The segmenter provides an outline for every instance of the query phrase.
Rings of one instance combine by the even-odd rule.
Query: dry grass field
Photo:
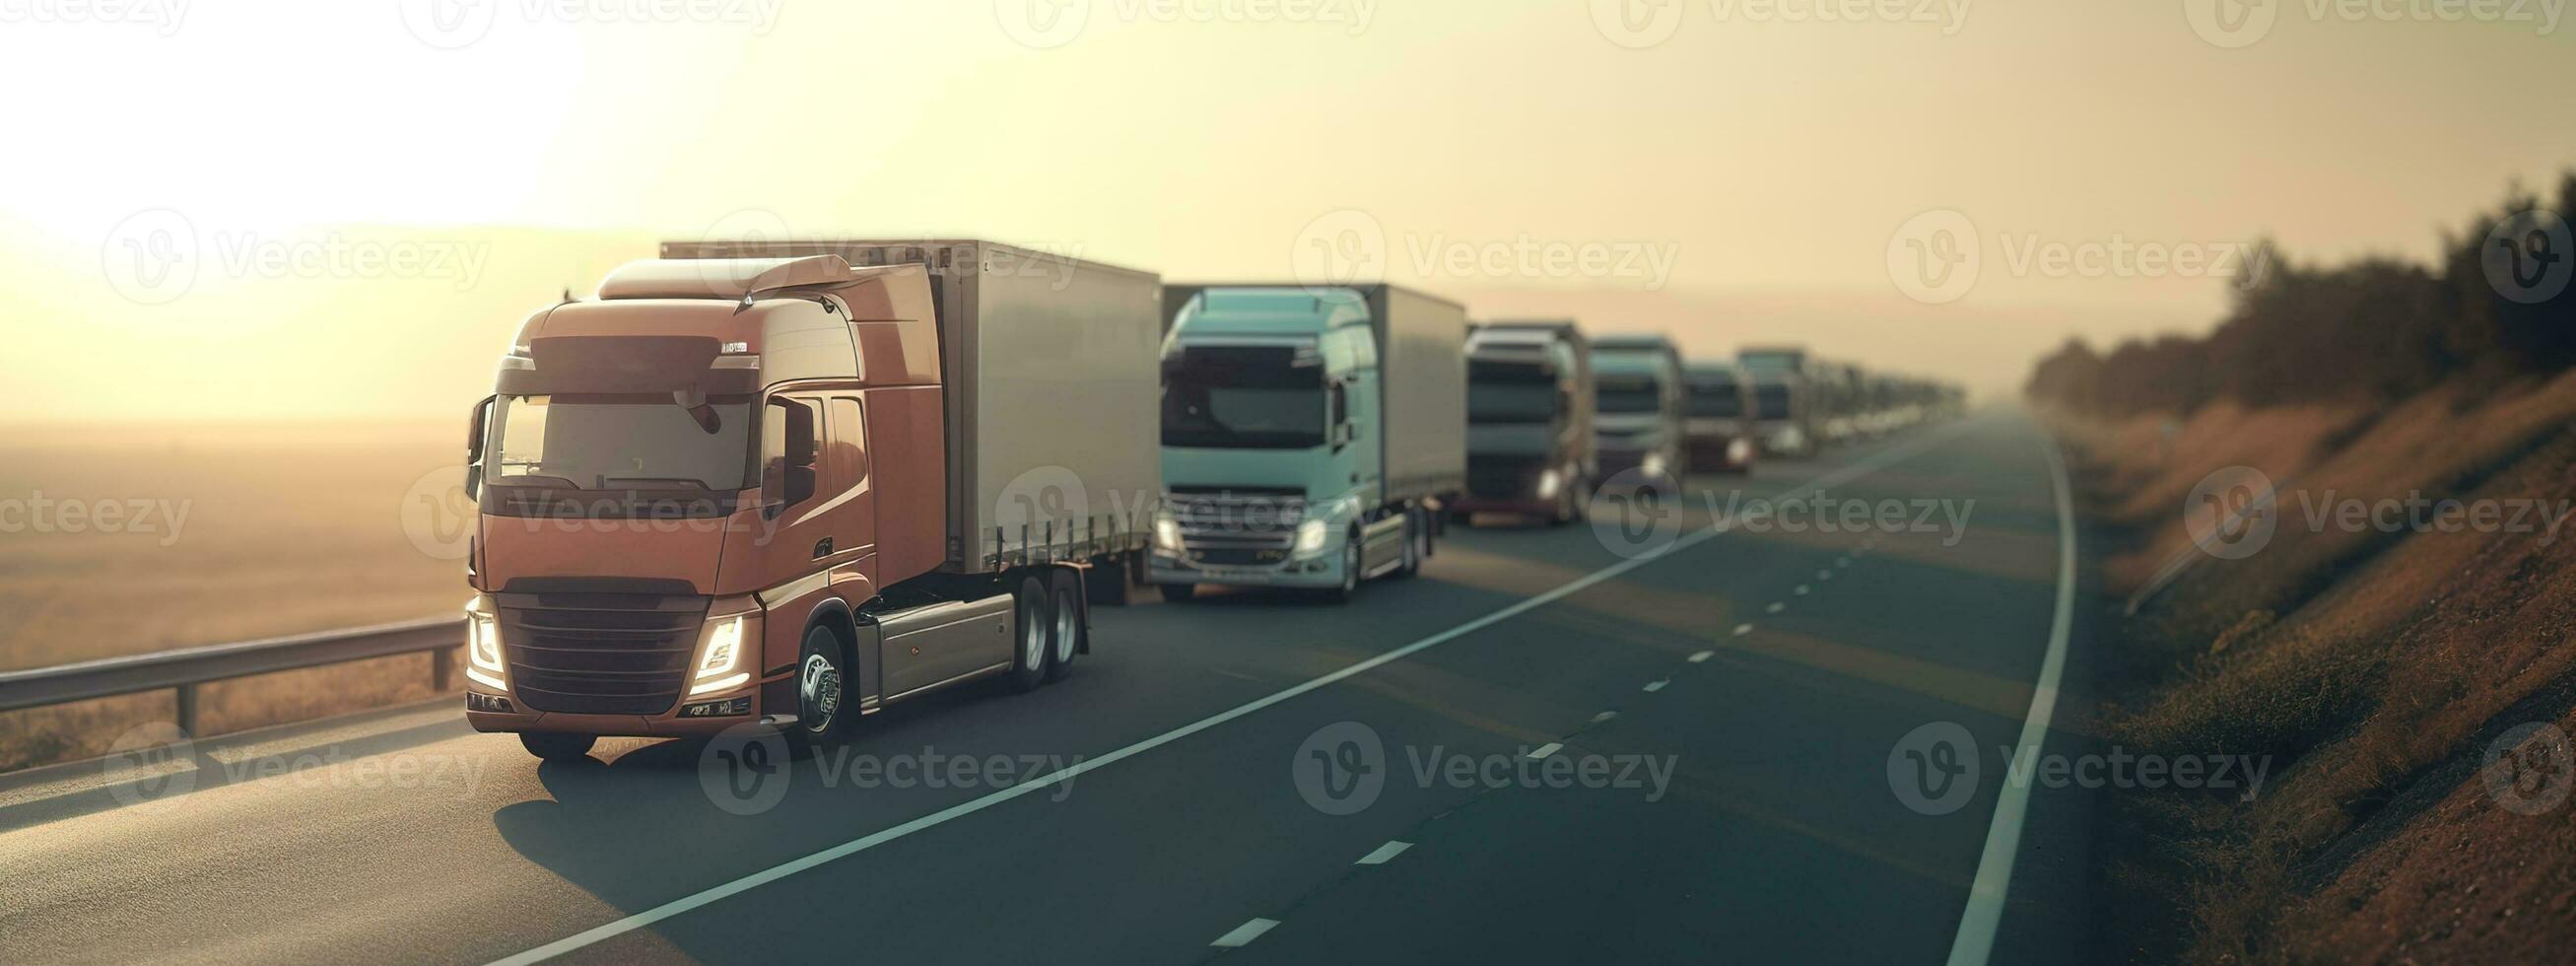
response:
[[[461,429],[444,425],[227,425],[183,427],[0,427],[0,671],[192,646],[403,620],[455,611],[468,594],[456,548],[468,516],[459,513]],[[429,695],[426,655],[225,684],[204,693],[204,731],[222,731]],[[128,727],[171,714],[167,693],[0,714],[0,769],[99,753]]]
[[[2576,649],[2565,638],[2576,622],[2576,522],[2561,532],[2350,531],[2309,525],[2306,500],[2425,496],[2506,502],[2576,500],[2576,377],[2512,388],[2448,386],[2378,413],[2210,408],[2189,423],[2170,460],[2154,460],[2138,425],[2084,427],[2080,434],[2098,480],[2099,513],[2136,534],[2135,549],[2114,570],[2138,575],[2183,546],[2181,497],[2203,473],[2248,461],[2288,484],[2275,537],[2255,557],[2199,566],[2126,626],[2109,737],[2139,753],[2272,755],[2278,777],[2257,801],[2128,796],[2114,825],[2134,834],[2114,844],[2112,913],[2136,958],[2216,963],[2358,961],[2542,961],[2575,939],[2576,804],[2527,815],[2508,809],[2489,790],[2491,748],[2518,724],[2576,725]]]

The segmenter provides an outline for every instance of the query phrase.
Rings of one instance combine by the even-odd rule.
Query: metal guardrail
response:
[[[19,671],[0,672],[0,712],[4,712],[149,691],[172,690],[177,694],[177,726],[190,735],[198,734],[198,688],[217,681],[415,653],[432,653],[432,686],[443,693],[454,682],[456,650],[464,644],[464,619],[458,616],[167,651]]]

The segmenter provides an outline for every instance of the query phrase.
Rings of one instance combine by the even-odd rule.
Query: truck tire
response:
[[[797,721],[786,729],[789,740],[801,745],[837,737],[847,733],[856,708],[849,698],[851,674],[848,650],[837,634],[827,627],[818,625],[809,629],[802,643],[796,673],[798,701]]]
[[[1177,603],[1190,601],[1195,595],[1196,584],[1162,584],[1157,586],[1162,597],[1166,602]]]
[[[1046,680],[1052,662],[1051,629],[1053,622],[1052,593],[1038,575],[1019,576],[1015,595],[1016,609],[1013,665],[1008,675],[1010,689],[1021,694],[1033,690]]]
[[[1325,599],[1336,604],[1347,603],[1354,597],[1362,577],[1361,572],[1364,561],[1362,534],[1356,527],[1348,536],[1341,566],[1342,577],[1339,586],[1325,592]]]
[[[1069,673],[1077,655],[1087,648],[1087,620],[1083,605],[1085,581],[1081,572],[1072,568],[1058,568],[1052,579],[1055,615],[1051,625],[1051,659],[1047,672],[1047,680],[1057,680]]]
[[[519,735],[523,747],[534,756],[548,762],[561,762],[585,759],[597,742],[597,736],[544,732],[524,732]]]
[[[1408,509],[1405,516],[1403,562],[1393,575],[1401,579],[1409,579],[1418,575],[1429,553],[1431,524],[1423,511]]]

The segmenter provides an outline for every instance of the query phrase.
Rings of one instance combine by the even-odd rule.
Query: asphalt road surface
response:
[[[0,961],[774,962],[858,958],[930,963],[1445,962],[1911,962],[1966,961],[2027,962],[2083,959],[2085,802],[2042,788],[2017,805],[1998,759],[2023,733],[2045,670],[2081,677],[2086,643],[2082,560],[2066,558],[2061,481],[2037,427],[2015,414],[1996,414],[1696,485],[1662,526],[1454,529],[1419,579],[1377,581],[1344,607],[1286,594],[1230,592],[1095,612],[1094,649],[1066,679],[1024,696],[979,687],[886,710],[847,744],[780,767],[751,746],[608,741],[588,763],[541,767],[508,736],[472,734],[446,703],[198,743],[191,768],[145,782],[93,762],[0,779]],[[1873,515],[1900,500],[1902,526],[1846,527],[1851,500]],[[1755,499],[1815,491],[1825,502],[1765,510]],[[1967,770],[1922,735],[1972,741]]]

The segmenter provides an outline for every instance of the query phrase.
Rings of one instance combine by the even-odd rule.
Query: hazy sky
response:
[[[0,365],[17,419],[461,416],[520,317],[668,236],[770,232],[983,235],[1192,278],[1360,270],[1457,296],[1479,315],[1566,311],[1603,330],[1663,327],[1709,355],[1744,341],[1799,340],[1868,363],[2006,387],[2063,337],[2207,327],[2223,306],[2235,247],[2268,235],[2300,259],[2382,253],[2420,257],[2517,179],[2537,186],[2576,158],[2564,97],[2576,84],[2576,23],[2557,23],[2565,0],[2499,0],[2492,20],[2430,0],[2139,0],[1468,2],[1385,0],[931,0],[844,3],[753,0],[409,0],[399,3],[143,0],[115,14],[51,0],[0,0],[0,115],[14,146],[0,156]]]

